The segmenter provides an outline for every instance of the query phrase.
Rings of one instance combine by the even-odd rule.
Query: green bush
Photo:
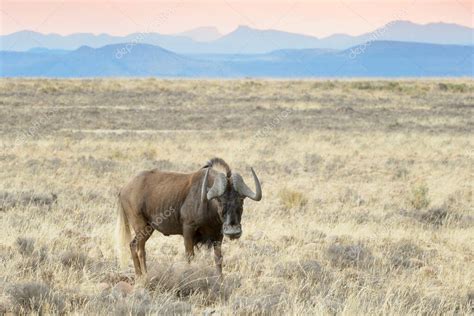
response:
[[[422,183],[417,185],[412,188],[411,193],[409,199],[409,205],[415,209],[418,210],[427,208],[430,204],[430,201],[428,196],[429,190],[426,184]]]

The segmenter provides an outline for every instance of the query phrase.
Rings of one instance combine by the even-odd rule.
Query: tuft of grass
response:
[[[281,189],[278,195],[280,200],[280,202],[285,208],[286,209],[292,209],[301,208],[308,204],[308,198],[302,192],[286,188],[282,188],[284,189]]]
[[[339,201],[343,204],[350,204],[354,205],[359,206],[363,204],[363,198],[359,195],[357,191],[351,188],[346,187],[342,192],[340,192],[338,197]]]
[[[416,185],[412,188],[408,201],[409,205],[416,210],[426,209],[430,204],[430,200],[428,195],[429,191],[428,187],[425,183],[421,183],[421,184]]]
[[[33,252],[35,248],[35,241],[33,238],[19,237],[15,240],[15,244],[20,254],[27,256],[33,254]]]
[[[59,313],[64,311],[65,307],[64,299],[53,291],[50,287],[43,283],[33,282],[25,282],[27,283],[12,284],[7,288],[7,292],[10,298],[17,308],[17,312],[23,313],[24,312],[32,312],[42,314]]]
[[[438,89],[441,91],[447,92],[448,91],[458,93],[464,93],[468,91],[469,91],[469,86],[464,83],[439,83],[438,85]]]
[[[420,220],[425,223],[431,225],[436,226],[440,226],[444,225],[447,219],[449,214],[447,209],[443,208],[435,208],[427,211],[420,215]]]
[[[373,261],[373,257],[371,251],[363,245],[359,244],[346,243],[340,242],[336,242],[331,244],[327,248],[325,252],[326,257],[330,260],[331,265],[339,268],[356,267],[366,267],[370,265]]]
[[[0,192],[0,211],[5,211],[11,208],[19,206],[26,206],[30,205],[43,206],[50,206],[57,202],[57,195],[54,193],[37,193],[29,191],[21,192],[5,192]]]
[[[65,267],[69,267],[79,269],[79,270],[83,268],[86,264],[88,260],[87,256],[82,253],[77,252],[73,251],[66,251],[62,253],[60,257],[60,261]]]
[[[388,257],[392,266],[396,268],[408,268],[419,267],[423,265],[426,258],[428,254],[423,249],[412,241],[407,239],[404,239],[392,244],[389,249]]]
[[[304,170],[307,172],[316,172],[320,167],[323,161],[323,157],[318,154],[307,154],[305,155],[304,166]]]
[[[144,159],[153,160],[156,158],[157,154],[157,150],[154,148],[147,148],[142,152],[142,156]]]
[[[57,86],[51,85],[46,85],[48,86],[43,86],[38,89],[39,94],[40,93],[47,94],[57,94],[55,93],[59,92],[59,88]]]
[[[373,85],[371,82],[355,82],[353,83],[352,84],[352,88],[360,90],[369,90],[373,89],[374,86]]]

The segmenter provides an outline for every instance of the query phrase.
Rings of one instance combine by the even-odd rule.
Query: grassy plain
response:
[[[252,80],[222,81],[134,79],[73,80],[1,79],[0,84],[0,225],[0,312],[39,313],[61,312],[83,314],[276,314],[468,314],[474,312],[474,220],[472,196],[473,173],[474,81],[465,79],[402,80],[276,81]],[[197,170],[210,157],[221,156],[251,184],[249,167],[253,165],[262,182],[264,198],[261,202],[246,201],[243,222],[243,236],[237,241],[223,242],[225,280],[220,286],[215,280],[212,253],[202,248],[190,266],[184,263],[184,248],[181,236],[166,237],[156,232],[147,244],[149,279],[145,284],[134,281],[131,260],[128,269],[120,271],[115,253],[116,192],[139,170],[156,168],[188,172]]]

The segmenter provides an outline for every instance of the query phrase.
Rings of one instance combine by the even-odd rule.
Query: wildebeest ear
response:
[[[211,200],[224,194],[225,191],[227,186],[227,180],[226,176],[222,173],[218,173],[214,180],[214,183],[207,193],[207,200]]]

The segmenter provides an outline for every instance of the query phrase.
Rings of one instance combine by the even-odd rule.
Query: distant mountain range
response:
[[[178,36],[181,36],[188,37],[197,42],[208,42],[216,40],[222,36],[217,29],[218,28],[212,27],[200,27],[191,30],[175,34]]]
[[[258,30],[245,26],[241,26],[229,34],[221,35],[214,27],[204,27],[173,35],[167,35],[156,33],[135,33],[124,36],[114,36],[106,34],[95,35],[88,33],[78,33],[65,36],[56,34],[43,34],[31,31],[22,31],[7,35],[0,36],[0,50],[7,51],[28,51],[35,48],[44,48],[56,50],[75,50],[83,46],[88,46],[92,48],[100,48],[108,45],[128,43],[129,45],[146,44],[155,45],[179,54],[262,54],[285,49],[301,49],[316,48],[342,50],[368,42],[377,41],[395,41],[440,44],[459,45],[473,45],[474,29],[460,25],[443,23],[434,23],[422,25],[406,21],[394,21],[372,32],[356,36],[337,34],[322,38],[274,30]]]
[[[225,78],[242,77],[369,77],[410,77],[473,76],[474,47],[462,45],[446,45],[389,41],[372,41],[368,45],[352,47],[344,50],[322,49],[284,49],[261,54],[180,54],[157,46],[146,44],[136,44],[127,51],[123,50],[127,43],[108,45],[98,48],[83,46],[73,51],[38,49],[34,49],[27,52],[0,51],[0,77],[109,77],[113,76],[132,77],[154,76],[159,77],[221,77]],[[225,41],[225,37],[219,40]]]

